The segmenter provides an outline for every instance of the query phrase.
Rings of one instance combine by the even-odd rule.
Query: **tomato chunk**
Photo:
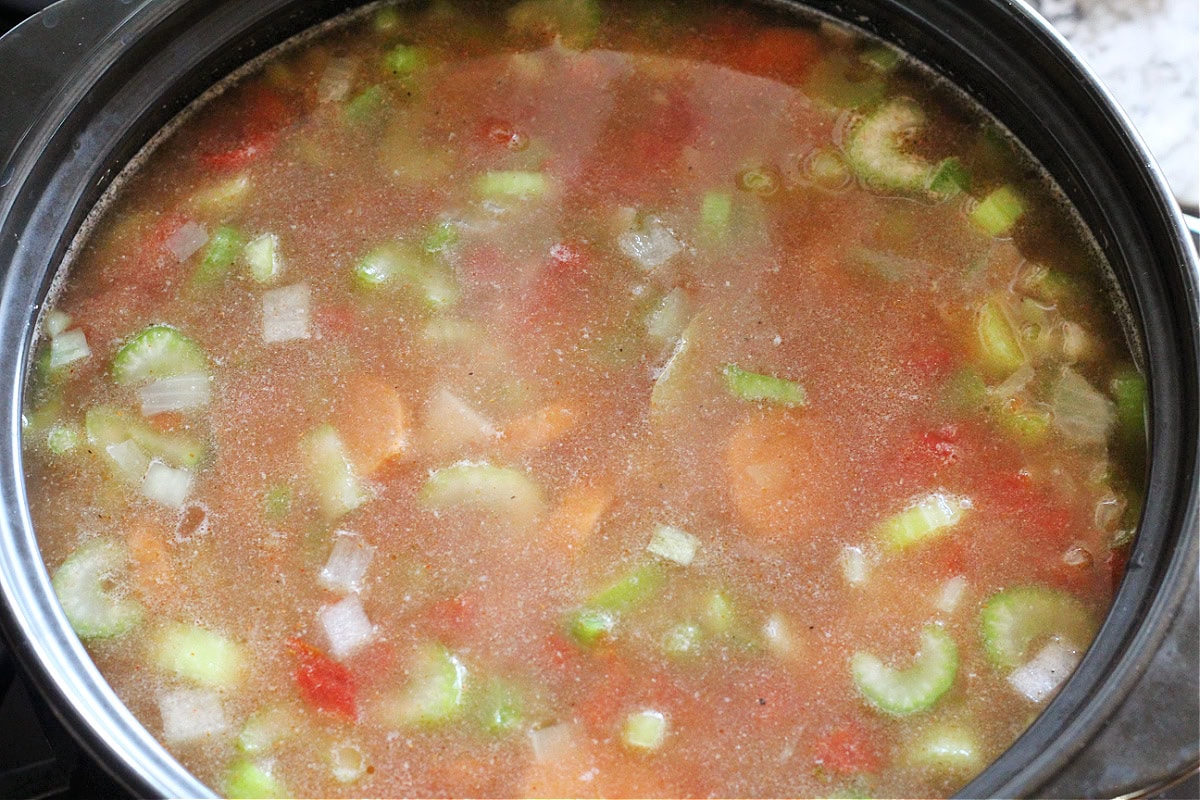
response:
[[[318,710],[354,721],[358,719],[357,700],[357,685],[349,669],[336,661],[319,649],[299,639],[291,639],[287,646],[297,662],[293,677],[304,701]]]

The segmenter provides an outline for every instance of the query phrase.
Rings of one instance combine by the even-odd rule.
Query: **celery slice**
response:
[[[303,448],[307,456],[311,478],[317,493],[322,512],[327,519],[335,519],[357,508],[367,501],[370,497],[351,465],[340,437],[333,425],[325,424],[308,434],[303,441]]]
[[[243,241],[239,231],[227,225],[218,228],[213,234],[207,245],[202,257],[201,262],[193,276],[191,282],[193,287],[205,287],[214,285],[223,280],[232,264],[242,250]]]
[[[932,769],[945,773],[973,774],[984,765],[977,736],[971,730],[960,725],[942,723],[934,726],[916,737],[905,750],[904,761],[913,766]]]
[[[913,132],[925,125],[926,115],[916,104],[905,100],[895,100],[884,105],[865,118],[851,133],[846,149],[847,158],[854,172],[866,183],[883,189],[911,193],[925,193],[931,177],[931,164],[924,159],[903,150],[903,145]]]
[[[392,74],[399,78],[409,78],[428,64],[428,55],[424,48],[412,45],[399,44],[387,53],[384,59],[384,65]]]
[[[665,740],[668,726],[666,717],[662,712],[650,709],[632,713],[627,716],[623,725],[621,737],[624,744],[629,747],[636,750],[652,751],[660,749]]]
[[[584,645],[589,646],[613,635],[621,615],[643,605],[659,592],[665,580],[664,574],[656,564],[645,564],[637,567],[600,589],[568,617],[567,630],[575,640]]]
[[[1023,663],[1035,643],[1056,635],[1082,649],[1091,642],[1096,626],[1085,606],[1075,597],[1064,592],[1041,586],[1020,586],[997,592],[986,601],[981,612],[981,634],[986,652],[995,665],[1005,668],[1013,668]]]
[[[735,364],[727,364],[722,371],[726,387],[733,395],[744,400],[772,403],[788,407],[804,406],[807,402],[806,392],[798,382],[766,374],[747,371]]]
[[[200,626],[180,623],[169,623],[157,631],[152,639],[152,661],[165,671],[203,686],[215,688],[232,688],[240,683],[245,660],[241,646],[229,638]]]
[[[1008,233],[1025,212],[1025,203],[1014,189],[1006,185],[995,190],[982,199],[970,213],[970,220],[985,232],[996,237],[1002,236]]]
[[[175,328],[167,325],[157,324],[145,328],[126,342],[114,357],[111,368],[113,376],[118,384],[125,385],[189,374],[208,374],[208,361],[203,350],[190,338]]]
[[[700,229],[703,236],[710,241],[718,241],[724,238],[728,234],[732,213],[732,197],[730,193],[719,191],[709,191],[703,196],[700,212]]]
[[[490,171],[478,176],[475,185],[476,194],[486,198],[506,198],[510,197],[525,198],[543,196],[551,185],[548,179],[543,173],[537,172],[508,170],[510,171]]]
[[[296,727],[296,721],[291,713],[280,707],[275,707],[256,712],[245,722],[236,741],[236,746],[240,751],[249,755],[261,755],[271,752],[278,744],[291,736]]]
[[[248,759],[239,759],[229,769],[223,782],[223,789],[226,796],[232,799],[245,800],[280,798],[287,797],[288,793],[281,782],[273,775],[271,763],[259,762]]]
[[[463,709],[467,671],[461,660],[441,644],[426,644],[418,653],[410,669],[408,683],[402,690],[385,701],[385,716],[390,724],[400,727],[435,725],[455,718]]]
[[[495,466],[485,462],[467,462],[463,461],[434,471],[426,481],[418,495],[418,500],[424,507],[434,510],[453,508],[471,508],[491,511],[516,519],[528,519],[540,512],[544,505],[542,490],[523,472],[513,468]]]
[[[980,366],[988,373],[997,377],[1005,377],[1013,372],[1028,360],[1011,322],[1004,301],[993,297],[981,306],[976,317],[976,331],[980,354]]]
[[[937,491],[925,496],[908,508],[884,520],[875,530],[875,536],[893,549],[904,549],[944,534],[960,522],[967,510],[971,508],[971,502],[968,498]]]
[[[199,441],[183,436],[161,432],[138,420],[134,419],[130,413],[106,406],[96,406],[85,414],[85,429],[89,443],[107,453],[109,448],[131,440],[149,457],[156,457],[175,467],[195,468],[203,462],[206,456],[206,449]],[[139,474],[133,477],[139,479],[143,476]]]
[[[141,621],[143,614],[142,606],[109,586],[124,569],[129,557],[124,545],[114,538],[102,537],[90,540],[73,551],[53,575],[52,584],[70,624],[80,638],[88,639],[111,638],[126,633]]]
[[[871,653],[859,652],[852,657],[851,668],[855,684],[864,697],[876,708],[888,714],[902,716],[922,711],[931,707],[952,685],[958,669],[958,651],[953,639],[939,625],[928,625],[921,632],[921,646],[911,666],[906,669],[898,669],[887,666]]]
[[[392,285],[406,290],[418,297],[431,309],[438,310],[452,306],[458,301],[459,293],[458,287],[449,269],[424,250],[399,242],[382,245],[372,250],[355,265],[355,280],[361,286],[368,288]]]
[[[278,237],[271,233],[264,233],[247,243],[243,251],[244,258],[249,266],[252,278],[259,283],[268,283],[279,275],[281,268]]]

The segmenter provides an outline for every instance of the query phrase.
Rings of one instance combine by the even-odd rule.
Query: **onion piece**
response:
[[[341,660],[347,658],[376,636],[376,628],[368,619],[357,595],[350,595],[337,603],[324,606],[318,610],[317,615],[329,644],[329,652],[337,659]]]
[[[362,751],[357,745],[347,742],[340,742],[333,745],[329,752],[329,763],[334,779],[341,783],[350,783],[359,779],[366,772],[367,761]]]
[[[935,600],[935,606],[941,611],[948,614],[956,610],[960,603],[967,587],[967,580],[965,576],[959,575],[946,580],[942,585]]]
[[[679,528],[667,525],[657,525],[654,530],[647,546],[647,551],[662,558],[672,561],[682,566],[689,566],[694,559],[700,544],[699,539],[693,535]]]
[[[442,454],[457,453],[473,446],[495,442],[500,436],[498,429],[491,421],[445,387],[441,387],[431,398],[425,410],[421,440],[424,446],[434,452]]]
[[[372,559],[376,548],[368,544],[356,534],[346,531],[337,531],[334,545],[327,562],[318,576],[320,583],[328,589],[345,593],[361,591],[366,570]]]
[[[57,334],[51,339],[49,365],[54,370],[79,360],[88,358],[91,354],[84,332],[78,328]]]
[[[1084,443],[1103,444],[1116,421],[1115,405],[1078,373],[1070,369],[1064,369],[1052,392],[1052,410],[1055,424],[1069,438]]]
[[[342,57],[330,59],[320,78],[317,87],[317,95],[319,102],[338,102],[345,98],[351,87],[357,66],[355,59]]]
[[[1034,703],[1039,703],[1054,693],[1057,689],[1069,676],[1081,659],[1080,651],[1076,647],[1060,638],[1055,637],[1030,661],[1014,670],[1008,677],[1008,682],[1021,694]]]
[[[214,691],[202,689],[182,689],[160,694],[158,700],[163,726],[163,739],[171,744],[190,742],[200,739],[214,737],[225,732],[229,727],[219,698]]]
[[[211,399],[210,380],[208,375],[201,373],[193,373],[157,379],[137,390],[141,401],[143,415],[150,416],[167,411],[182,411],[207,406]]]
[[[572,723],[560,723],[555,725],[530,731],[529,737],[533,752],[534,760],[539,763],[545,763],[562,760],[576,747],[576,734]]]
[[[866,556],[861,547],[853,546],[844,546],[840,556],[840,561],[844,578],[851,585],[855,586],[862,585],[867,579],[869,568]]]
[[[150,465],[150,458],[141,447],[131,439],[127,439],[118,443],[106,446],[105,452],[112,461],[123,478],[132,483],[138,483],[143,480]]]
[[[638,228],[626,231],[618,236],[618,245],[623,254],[635,261],[643,270],[650,271],[664,264],[683,250],[683,246],[668,227],[658,217],[647,217]]]
[[[184,262],[206,244],[210,236],[204,226],[192,221],[183,224],[164,241],[164,247],[180,262]]]
[[[299,283],[291,286],[271,290],[264,293],[262,297],[263,309],[263,341],[268,344],[310,338],[310,290],[307,283]]]
[[[174,508],[182,508],[190,492],[193,477],[191,471],[183,468],[173,468],[156,459],[151,461],[143,479],[141,489],[143,495],[164,505]]]

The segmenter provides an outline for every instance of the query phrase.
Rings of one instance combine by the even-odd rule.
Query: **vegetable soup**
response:
[[[1144,383],[1122,331],[1106,265],[1055,188],[999,124],[901,53],[830,22],[696,3],[529,0],[509,4],[438,2],[372,7],[284,47],[196,104],[100,209],[42,328],[26,396],[24,451],[32,516],[64,612],[115,692],[189,771],[228,796],[931,796],[952,793],[1002,753],[1050,700],[1084,653],[1108,608],[1139,518],[1144,468]]]

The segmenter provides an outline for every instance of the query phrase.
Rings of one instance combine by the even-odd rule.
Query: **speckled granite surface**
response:
[[[1121,103],[1160,164],[1174,192],[1183,204],[1195,208],[1200,200],[1200,4],[1195,0],[1027,0],[1066,37]]]

